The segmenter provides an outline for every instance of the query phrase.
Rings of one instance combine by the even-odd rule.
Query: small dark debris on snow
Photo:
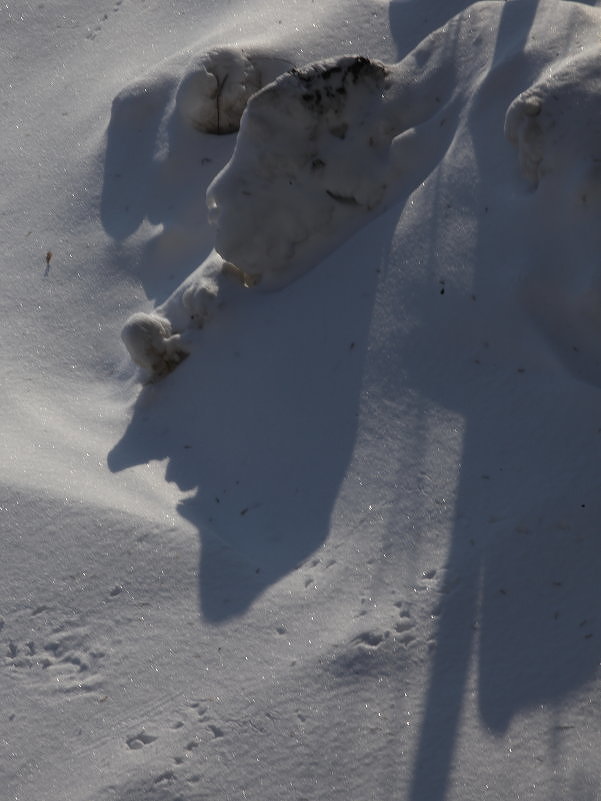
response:
[[[326,189],[326,194],[333,199],[342,204],[349,205],[359,205],[358,201],[352,196],[348,196],[339,194],[331,190]]]

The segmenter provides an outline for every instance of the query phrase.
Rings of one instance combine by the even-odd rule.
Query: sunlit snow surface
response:
[[[3,135],[0,141],[6,198],[0,209],[3,243],[3,399],[0,593],[1,798],[79,801],[198,801],[202,799],[468,801],[482,798],[591,801],[601,794],[599,573],[601,327],[599,278],[601,10],[577,2],[514,0],[470,6],[446,0],[214,3],[122,0],[110,7],[69,1],[2,8]]]

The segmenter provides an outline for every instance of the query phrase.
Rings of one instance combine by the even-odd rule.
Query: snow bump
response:
[[[149,314],[140,312],[131,316],[122,330],[122,339],[128,350],[133,361],[139,366],[157,375],[162,375],[172,370],[184,358],[186,354],[181,345],[181,338],[179,334],[173,334],[171,323],[167,319],[156,314]]]
[[[199,131],[214,134],[227,134],[238,131],[241,116],[251,96],[292,66],[290,62],[266,52],[251,51],[230,47],[221,47],[210,51],[192,62],[179,84],[176,95],[176,106],[183,118]]]
[[[391,160],[391,143],[397,132],[386,105],[389,70],[383,63],[360,56],[343,56],[289,71],[251,98],[244,114],[233,157],[206,192],[210,220],[216,225],[216,251],[247,273],[261,275],[263,289],[283,287],[308,270],[381,207],[388,189],[398,172]]]

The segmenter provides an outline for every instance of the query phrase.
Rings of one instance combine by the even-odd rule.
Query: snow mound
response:
[[[597,187],[601,176],[601,68],[599,48],[593,48],[554,67],[547,76],[534,84],[516,98],[508,108],[505,123],[505,135],[518,149],[520,167],[526,177],[535,188],[546,174],[577,164],[584,169],[583,179],[589,178]]]
[[[309,270],[403,194],[407,196],[441,158],[454,128],[439,119],[451,102],[456,89],[442,66],[447,57],[436,32],[398,64],[390,65],[359,55],[347,55],[291,69],[257,92],[262,82],[288,64],[281,57],[223,47],[200,57],[185,73],[175,94],[175,118],[203,131],[224,132],[236,129],[241,113],[240,130],[231,159],[207,187],[209,218],[215,229],[214,250],[156,311],[158,317],[169,321],[171,329],[139,315],[128,321],[123,338],[135,362],[147,368],[156,363],[164,371],[165,349],[170,360],[172,335],[187,329],[202,327],[224,300],[224,295],[243,288],[281,289]]]
[[[210,51],[191,63],[179,84],[176,95],[176,105],[179,113],[199,131],[215,134],[228,134],[238,130],[242,114],[251,96],[282,73],[294,66],[290,62],[265,52],[227,47],[221,47]]]
[[[598,46],[593,46],[550,67],[543,77],[536,81],[509,105],[505,119],[505,135],[517,147],[520,169],[532,189],[525,242],[531,251],[521,293],[528,312],[566,368],[580,379],[599,386],[601,382],[601,273],[596,255],[601,247],[601,233],[597,224],[601,200],[601,69]]]
[[[131,316],[122,330],[122,338],[134,362],[143,368],[158,376],[171,371],[182,359],[186,355],[181,346],[181,338],[179,334],[174,334],[169,320],[157,314],[148,314],[140,312]]]
[[[203,326],[228,295],[240,288],[280,289],[304,274],[404,192],[406,196],[441,157],[451,129],[434,122],[435,136],[422,131],[445,109],[453,92],[436,62],[443,58],[436,44],[437,34],[404,60],[393,66],[359,55],[347,55],[292,69],[253,95],[262,78],[282,68],[283,60],[229,49],[211,51],[186,73],[176,94],[176,108],[199,129],[223,132],[234,128],[247,100],[233,156],[207,188],[209,219],[215,226],[215,247],[208,257],[157,310],[158,317],[169,321],[171,328],[137,315],[127,323],[123,339],[136,363],[148,368],[157,363],[164,373],[166,348],[169,366],[173,333]]]
[[[291,70],[251,98],[245,111],[233,157],[206,192],[210,219],[216,227],[215,249],[225,258],[249,274],[260,276],[262,288],[276,289],[286,285],[307,271],[376,213],[383,209],[405,168],[397,139],[406,127],[398,94],[404,76],[399,69],[362,56],[346,56]]]

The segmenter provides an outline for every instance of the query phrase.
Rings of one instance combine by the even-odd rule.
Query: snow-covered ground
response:
[[[601,7],[562,0],[494,0],[471,7],[460,0],[149,0],[9,2],[0,7],[1,122],[2,366],[0,625],[0,798],[10,801],[315,801],[470,801],[483,798],[588,801],[601,798],[601,615],[599,606],[601,431]]]

